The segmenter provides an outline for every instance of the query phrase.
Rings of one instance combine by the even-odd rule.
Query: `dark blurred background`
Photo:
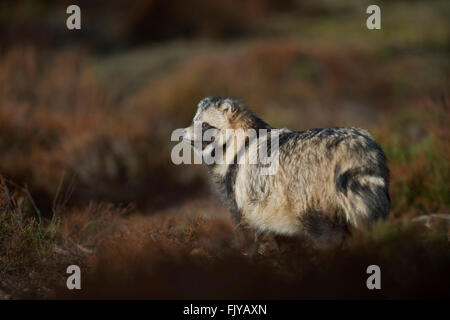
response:
[[[26,41],[40,46],[59,47],[66,45],[81,44],[86,45],[95,50],[108,52],[150,42],[160,42],[176,38],[191,38],[204,37],[224,39],[242,36],[245,33],[257,33],[257,28],[263,20],[275,12],[281,12],[301,8],[313,8],[314,0],[296,4],[290,0],[282,2],[270,0],[258,0],[230,1],[220,0],[216,1],[196,0],[190,1],[189,4],[174,0],[163,1],[159,0],[126,1],[114,0],[107,3],[100,1],[86,1],[3,1],[1,7],[3,13],[1,22],[2,30],[2,45],[9,45],[20,41]],[[67,33],[63,27],[66,19],[65,10],[70,4],[75,4],[82,8],[83,16],[83,27],[81,31],[76,33]]]
[[[450,151],[449,110],[450,2],[446,0],[387,1],[345,0],[231,0],[53,1],[1,0],[0,5],[0,299],[27,297],[122,298],[368,298],[440,298],[448,296],[449,269],[448,226],[438,223],[450,213]],[[209,95],[232,95],[245,101],[253,111],[273,126],[297,129],[353,125],[368,129],[386,152],[390,173],[391,212],[387,222],[366,233],[355,232],[342,247],[329,251],[315,251],[304,241],[297,241],[294,250],[257,252],[251,234],[242,236],[231,222],[228,210],[211,195],[205,170],[201,165],[174,165],[171,161],[171,131],[189,125],[199,100]],[[383,290],[365,290],[366,266],[375,263],[382,267]],[[75,263],[83,269],[83,290],[68,292],[66,268]],[[81,9],[81,30],[66,29],[66,7],[76,3]],[[373,3],[381,7],[381,30],[368,30],[366,8]],[[421,215],[425,227],[420,229],[413,219]],[[441,214],[445,217],[433,220],[431,214]]]
[[[208,95],[232,95],[246,101],[253,110],[274,126],[302,129],[314,127],[354,125],[368,128],[386,149],[392,174],[393,206],[394,216],[447,209],[449,204],[448,187],[448,157],[449,19],[450,7],[448,1],[380,1],[382,30],[368,30],[366,9],[371,1],[299,0],[280,1],[268,0],[117,1],[4,1],[0,5],[0,173],[30,189],[42,211],[50,213],[58,186],[73,183],[74,191],[70,198],[72,205],[96,200],[120,203],[135,202],[140,209],[151,212],[209,194],[204,171],[200,166],[174,166],[170,160],[170,132],[189,123],[199,100]],[[81,30],[67,30],[66,7],[76,3],[81,9]]]

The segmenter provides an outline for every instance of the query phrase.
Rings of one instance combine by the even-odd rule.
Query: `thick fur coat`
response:
[[[366,130],[352,127],[315,129],[301,131],[294,131],[283,129],[277,132],[279,140],[279,167],[274,175],[261,174],[264,166],[260,164],[214,163],[208,166],[219,195],[229,207],[235,222],[249,225],[259,233],[270,232],[275,234],[289,236],[304,235],[324,244],[340,242],[350,226],[358,228],[368,228],[375,220],[387,218],[390,204],[388,188],[389,174],[384,153]],[[201,137],[194,135],[194,123],[201,123],[203,129],[213,128],[223,133],[226,129],[266,129],[270,132],[275,130],[247,109],[241,101],[233,98],[209,97],[200,101],[192,125],[184,130],[183,139],[191,143]],[[225,139],[217,139],[212,143],[224,145],[224,154],[235,160],[237,152],[249,144],[248,139],[232,148],[225,148]],[[200,152],[211,152],[203,143]]]

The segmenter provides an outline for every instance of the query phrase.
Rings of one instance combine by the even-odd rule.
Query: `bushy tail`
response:
[[[336,183],[336,187],[339,199],[343,208],[348,222],[352,225],[358,228],[364,228],[369,227],[375,221],[379,219],[385,219],[389,216],[390,200],[388,189],[388,179],[387,175],[378,174],[371,170],[359,169],[350,169],[337,176]]]

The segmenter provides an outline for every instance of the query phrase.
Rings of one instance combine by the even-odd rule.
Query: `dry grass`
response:
[[[267,251],[262,255],[255,252],[250,238],[235,231],[229,221],[199,214],[192,215],[187,208],[181,208],[177,214],[162,214],[150,218],[132,217],[120,223],[120,229],[109,236],[98,246],[96,253],[88,256],[88,274],[84,274],[82,291],[70,292],[59,284],[55,292],[56,297],[73,298],[88,298],[215,299],[252,298],[256,299],[329,298],[437,298],[448,295],[448,275],[446,271],[450,265],[448,237],[448,228],[427,230],[418,225],[402,225],[380,224],[370,233],[355,233],[342,248],[329,251],[321,251],[313,248],[306,242],[299,241],[287,251]],[[383,269],[383,291],[376,293],[368,291],[365,287],[365,268],[372,264],[378,264]]]
[[[211,216],[211,209],[218,205],[212,200],[205,200],[189,205],[184,205],[149,217],[141,215],[132,208],[116,208],[111,205],[93,205],[67,213],[54,230],[51,224],[40,224],[23,210],[23,201],[10,193],[3,209],[0,222],[2,234],[1,251],[2,269],[0,278],[13,297],[41,298],[45,297],[72,298],[205,299],[221,299],[252,298],[256,299],[329,298],[438,298],[448,295],[448,270],[450,266],[448,234],[448,226],[443,225],[430,231],[419,224],[380,223],[369,233],[354,233],[342,247],[325,251],[311,247],[307,241],[299,240],[282,250],[267,249],[272,240],[268,239],[260,245],[267,248],[262,254],[255,251],[250,230],[235,230],[227,217],[226,209]],[[369,292],[365,287],[365,268],[373,263],[382,268],[383,291]],[[65,288],[65,268],[72,263],[82,267],[82,290],[74,292]],[[1,193],[5,197],[5,183]],[[12,209],[4,208],[13,205]]]
[[[434,28],[401,27],[378,36],[360,31],[360,23],[339,14],[329,17],[322,4],[310,1],[302,7],[315,19],[300,15],[282,16],[279,24],[263,25],[259,32],[274,32],[265,37],[226,42],[218,41],[181,42],[142,49],[137,53],[118,55],[108,62],[84,49],[46,51],[34,46],[19,45],[3,50],[0,57],[0,173],[7,180],[0,183],[0,289],[10,297],[121,298],[427,298],[448,296],[449,243],[448,230],[443,226],[429,230],[410,222],[415,216],[450,212],[450,150],[448,98],[449,68],[439,2],[425,11],[410,9],[410,16]],[[258,254],[250,231],[240,232],[231,224],[227,210],[210,197],[204,169],[197,166],[174,166],[170,160],[170,132],[190,122],[196,103],[206,95],[233,95],[245,100],[260,116],[275,126],[301,129],[314,127],[354,125],[369,128],[386,151],[391,172],[392,211],[389,220],[368,233],[356,233],[340,248],[325,252],[313,248],[303,240],[286,251],[273,250],[273,242],[266,240],[264,254]],[[365,289],[365,266],[379,264],[383,271],[383,290],[376,294]],[[81,265],[83,272],[82,292],[68,292],[65,288],[65,268],[71,264]],[[226,34],[229,23],[219,19],[214,27],[207,21],[197,27],[214,33],[213,37]],[[264,16],[263,1],[247,1],[248,9],[257,15],[249,23],[259,23],[260,14]],[[386,13],[387,23],[397,17],[404,19],[401,2],[395,2]],[[345,8],[332,6],[332,12],[347,12]],[[130,17],[138,25],[142,16]],[[148,66],[144,73],[137,66]],[[219,2],[229,11],[228,3]],[[181,54],[170,54],[174,48]]]

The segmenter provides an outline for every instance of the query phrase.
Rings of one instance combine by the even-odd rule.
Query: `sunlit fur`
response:
[[[258,233],[270,232],[275,234],[289,236],[305,235],[324,245],[340,243],[348,230],[349,225],[358,228],[368,228],[375,220],[387,218],[390,204],[388,189],[389,174],[384,153],[366,130],[352,127],[316,129],[301,131],[282,130],[279,139],[279,168],[275,175],[261,175],[262,166],[257,164],[214,164],[209,166],[212,179],[216,183],[218,194],[229,207],[235,222],[251,226]],[[233,98],[209,97],[200,101],[193,121],[205,122],[221,131],[228,129],[273,129],[247,109],[243,102]],[[193,125],[185,129],[185,140],[194,140]],[[237,149],[225,149],[233,157],[238,149],[245,147],[242,143]]]

